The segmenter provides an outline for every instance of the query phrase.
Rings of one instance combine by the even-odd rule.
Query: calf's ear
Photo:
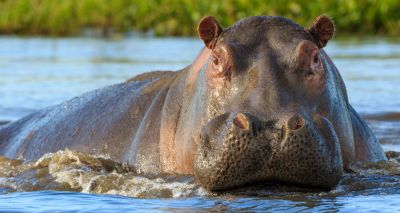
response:
[[[325,47],[327,43],[333,36],[335,32],[335,26],[333,21],[330,17],[323,15],[321,15],[316,18],[311,26],[309,26],[308,30],[314,37],[316,41],[319,48],[321,48]]]
[[[222,32],[222,28],[221,27],[215,18],[211,16],[207,16],[202,19],[198,27],[198,32],[199,36],[203,41],[205,44],[207,48],[212,49],[215,47],[216,41],[218,37]]]

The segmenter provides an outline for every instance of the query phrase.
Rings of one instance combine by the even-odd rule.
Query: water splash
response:
[[[287,198],[296,199],[318,196],[322,198],[327,197],[335,197],[345,195],[391,194],[400,189],[400,164],[396,157],[386,162],[355,164],[351,167],[350,172],[345,174],[339,184],[333,189],[329,191],[323,191],[319,189],[276,183],[265,183],[258,185],[241,188],[222,193],[209,193],[200,187],[192,176],[174,175],[149,175],[139,174],[132,166],[113,161],[105,156],[90,155],[66,149],[55,153],[48,153],[35,162],[28,162],[0,157],[0,193],[4,193],[25,191],[52,190],[73,191],[87,193],[120,195],[138,198],[172,198],[202,196],[243,196]]]
[[[67,150],[46,154],[35,162],[25,163],[20,160],[14,160],[0,157],[0,186],[3,192],[50,190],[74,191],[88,193],[111,194],[142,198],[173,198],[199,195],[203,192],[195,182],[193,177],[174,175],[141,175],[137,173],[133,167],[113,161],[102,156],[96,156],[73,151]]]

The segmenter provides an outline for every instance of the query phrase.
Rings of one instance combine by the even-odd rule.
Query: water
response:
[[[366,170],[355,169],[354,173],[346,175],[338,186],[329,192],[301,192],[297,189],[283,187],[262,186],[221,194],[210,194],[202,190],[191,177],[168,176],[160,177],[146,177],[137,175],[127,167],[114,162],[110,162],[100,156],[88,156],[66,151],[43,157],[40,161],[29,164],[0,158],[0,212],[54,212],[83,211],[121,212],[138,210],[145,211],[285,211],[370,211],[374,210],[391,212],[400,210],[400,166],[393,161],[388,165],[368,165]],[[192,62],[203,45],[199,40],[190,38],[133,38],[118,40],[108,40],[84,38],[67,38],[63,39],[0,37],[0,121],[12,121],[41,108],[59,103],[87,91],[107,85],[120,82],[139,73],[154,70],[176,70],[184,67]],[[400,151],[400,40],[391,40],[383,38],[337,40],[328,44],[326,50],[338,67],[345,81],[351,103],[365,118],[382,143],[385,150]]]
[[[154,70],[177,70],[189,65],[196,56],[202,44],[196,40],[190,39],[175,39],[135,38],[115,41],[85,38],[50,39],[46,38],[26,38],[0,37],[0,120],[14,120],[43,107],[49,106],[71,98],[84,92],[115,83],[123,81],[137,74]]]
[[[376,203],[380,203],[379,212],[398,212],[400,209],[398,202],[400,195],[396,195],[356,196],[345,198],[329,198],[318,200],[307,199],[301,200],[266,199],[260,198],[200,198],[168,199],[141,199],[129,198],[118,196],[110,196],[86,194],[71,192],[44,191],[24,193],[16,193],[0,196],[0,201],[6,203],[2,209],[3,211],[14,212],[20,211],[43,212],[96,212],[100,210],[103,212],[132,212],[136,211],[149,212],[236,212],[266,212],[275,211],[294,212],[313,211],[332,212],[344,210],[350,212],[359,212],[366,209],[377,209]],[[22,207],[18,205],[22,202],[31,204],[32,205]],[[60,200],[64,202],[60,207]]]

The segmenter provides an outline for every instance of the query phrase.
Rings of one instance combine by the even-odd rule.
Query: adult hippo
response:
[[[342,174],[350,164],[356,161],[378,161],[386,159],[383,151],[372,132],[348,102],[345,86],[337,69],[323,49],[334,33],[334,25],[330,18],[323,16],[318,17],[309,28],[304,28],[288,19],[280,17],[258,16],[244,19],[224,30],[213,17],[205,17],[199,25],[198,32],[206,47],[202,50],[193,64],[177,72],[153,72],[140,75],[123,83],[90,92],[59,105],[44,109],[4,126],[0,130],[0,154],[13,158],[36,159],[47,153],[67,148],[83,152],[108,155],[113,159],[135,165],[140,172],[194,174],[202,185],[209,190],[222,190],[262,181],[277,181],[319,187],[333,187],[340,179]]]

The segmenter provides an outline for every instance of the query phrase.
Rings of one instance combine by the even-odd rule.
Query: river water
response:
[[[262,185],[221,194],[210,194],[197,185],[193,177],[170,176],[154,177],[137,175],[128,166],[109,161],[101,156],[91,156],[66,150],[44,156],[37,162],[25,163],[0,157],[0,212],[83,212],[94,211],[98,212],[161,211],[185,212],[190,211],[318,211],[400,211],[400,167],[397,161],[393,160],[386,164],[360,165],[350,174],[346,174],[340,184],[329,192],[324,192],[287,186]],[[177,70],[191,63],[203,45],[195,38],[153,38],[139,37],[116,40],[108,40],[89,38],[34,38],[0,37],[0,121],[13,121],[38,109],[64,101],[87,91],[125,80],[137,74],[154,70]],[[367,121],[379,139],[385,150],[400,151],[400,41],[383,38],[355,39],[338,39],[328,44],[326,50],[338,67],[345,81],[351,104]]]

